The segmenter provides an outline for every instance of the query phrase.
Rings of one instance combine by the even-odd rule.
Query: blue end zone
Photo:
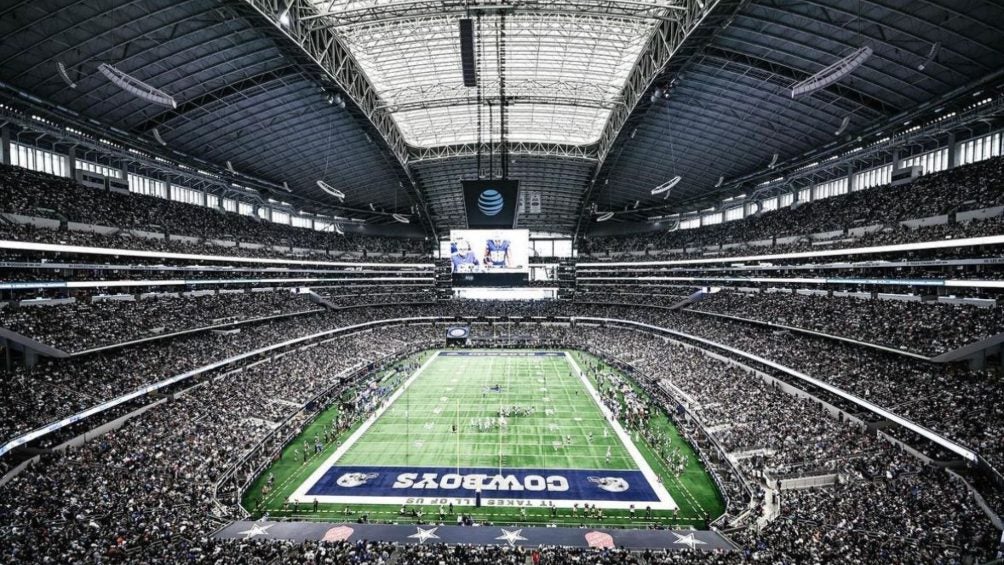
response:
[[[487,357],[525,357],[529,356],[540,357],[564,357],[564,352],[546,351],[440,351],[439,356],[457,356],[466,357],[470,356]]]
[[[306,496],[421,497],[450,497],[473,498],[480,485],[482,498],[541,499],[556,501],[612,501],[659,502],[658,497],[640,471],[533,469],[504,469],[501,476],[496,468],[461,468],[459,475],[456,468],[427,468],[356,466],[333,466],[307,491]]]

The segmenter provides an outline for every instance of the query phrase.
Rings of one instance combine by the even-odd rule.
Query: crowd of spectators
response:
[[[319,294],[330,304],[337,308],[342,308],[384,304],[436,303],[436,289],[430,284],[400,284],[372,284],[367,286],[361,285],[353,287],[341,287],[337,289],[318,289]]]
[[[50,243],[103,246],[115,241],[117,247],[190,253],[199,248],[202,253],[250,256],[282,256],[326,251],[394,255],[400,259],[404,254],[429,255],[425,240],[362,235],[347,230],[345,235],[274,223],[254,217],[138,194],[124,194],[82,186],[71,180],[21,168],[0,165],[0,212],[62,220],[71,222],[165,235],[168,239],[155,239],[127,234],[104,236],[92,233],[59,231],[44,229],[20,229],[6,224],[0,232],[4,238]],[[208,241],[193,244],[170,240],[171,235],[259,246],[239,248],[207,245]]]
[[[239,463],[277,424],[297,426],[296,409],[324,390],[349,384],[339,380],[346,370],[441,341],[444,325],[401,326],[343,338],[205,383],[127,422],[124,427],[74,449],[48,455],[0,488],[0,534],[9,541],[0,551],[4,562],[165,561],[232,563],[294,559],[339,562],[453,563],[496,562],[531,557],[530,551],[499,548],[399,547],[383,544],[216,541],[206,537],[219,523],[240,514],[232,499],[215,497],[216,483],[226,469]],[[746,559],[768,562],[855,560],[859,562],[919,561],[972,562],[989,559],[998,535],[964,486],[940,469],[921,465],[855,424],[836,421],[811,401],[790,396],[755,375],[644,332],[579,324],[572,327],[523,322],[518,332],[527,344],[550,343],[589,350],[634,368],[637,381],[668,409],[677,401],[707,430],[715,445],[736,458],[739,471],[755,478],[822,473],[839,473],[839,485],[781,494],[781,517],[760,532],[738,533],[739,551],[650,553],[542,548],[540,563],[672,563],[733,563]],[[457,301],[437,305],[389,306],[341,310],[247,325],[238,334],[203,334],[126,348],[113,354],[65,362],[45,361],[30,372],[18,371],[2,379],[5,397],[24,399],[24,403],[3,406],[4,437],[27,428],[22,422],[43,422],[139,384],[152,382],[233,354],[318,331],[374,319],[413,316],[590,316],[633,319],[670,327],[749,351],[836,384],[992,454],[1000,434],[1000,383],[983,374],[937,373],[931,364],[823,339],[775,332],[759,326],[698,315],[623,306],[594,306],[561,302]],[[739,490],[723,472],[724,491],[738,497]]]
[[[818,403],[786,394],[756,375],[706,355],[702,350],[685,348],[651,334],[622,329],[581,328],[575,333],[595,350],[605,351],[624,361],[661,386],[682,391],[688,411],[712,430],[711,434],[727,453],[739,458],[741,465],[754,475],[766,472],[773,476],[788,474],[792,467],[807,472],[821,469],[832,472],[843,462],[875,448],[874,440],[864,434],[861,424],[839,422],[822,416]]]
[[[363,235],[350,231],[343,235],[272,223],[252,216],[230,213],[149,196],[92,189],[78,185],[73,181],[16,167],[0,166],[0,211],[115,228],[110,234],[22,226],[6,223],[0,226],[0,237],[15,240],[173,252],[258,257],[314,256],[382,261],[428,260],[431,250],[426,240]],[[1004,158],[998,158],[922,177],[906,187],[881,186],[756,215],[740,220],[695,229],[622,236],[584,237],[580,252],[585,256],[616,256],[632,252],[658,257],[674,255],[728,255],[807,251],[829,248],[866,246],[1001,234],[1004,227],[1000,217],[911,228],[900,224],[906,220],[999,206],[1004,202]],[[827,240],[809,240],[809,233],[846,232]],[[847,228],[878,225],[875,231],[851,234]],[[909,191],[911,199],[902,198],[904,191]],[[759,241],[766,245],[748,245]]]
[[[988,307],[948,303],[797,294],[786,292],[764,293],[718,292],[692,305],[692,310],[719,314],[811,330],[876,344],[933,357],[1004,331],[1004,309],[998,306]]]
[[[397,239],[377,236],[350,236],[365,243],[351,249],[319,249],[291,248],[284,246],[262,246],[252,243],[222,244],[215,240],[204,240],[199,242],[177,239],[138,236],[126,230],[103,233],[75,230],[65,230],[21,224],[0,223],[0,239],[24,242],[71,246],[110,248],[134,251],[173,253],[245,258],[344,261],[350,261],[378,263],[400,263],[429,262],[428,253],[389,251],[371,251],[367,249],[371,238],[375,241],[387,240],[393,242]],[[392,248],[392,243],[382,246],[371,246],[378,249],[383,247]]]
[[[961,442],[980,453],[998,468],[1004,468],[1004,448],[998,440],[1004,433],[1004,388],[1000,371],[996,369],[970,369],[957,365],[937,364],[826,338],[785,331],[761,325],[686,312],[678,312],[641,306],[555,302],[507,302],[451,301],[435,308],[442,315],[525,317],[573,316],[632,320],[679,331],[748,352],[816,378]],[[875,417],[858,407],[861,417]],[[785,381],[795,379],[788,375],[780,375]],[[810,385],[796,380],[801,387]]]
[[[634,552],[615,547],[591,549],[545,546],[530,548],[502,546],[472,546],[466,545],[452,546],[437,544],[404,546],[398,549],[395,562],[404,565],[521,565],[529,563],[536,565],[630,565],[684,563],[699,563],[707,565],[727,565],[741,562],[741,554],[732,552],[693,550],[654,551],[650,550]]]
[[[237,509],[221,505],[215,494],[219,476],[274,429],[272,424],[303,425],[295,416],[312,397],[333,389],[337,391],[356,383],[342,378],[351,367],[382,364],[411,349],[427,346],[432,326],[402,326],[348,336],[320,345],[301,356],[286,355],[273,361],[269,370],[249,370],[211,379],[160,406],[127,421],[124,426],[76,448],[52,452],[0,487],[0,528],[5,542],[0,550],[0,560],[6,563],[60,563],[126,560],[133,562],[219,562],[213,552],[236,553],[231,562],[246,562],[259,552],[283,552],[283,547],[226,546],[204,539],[225,519],[240,515]],[[315,547],[312,551],[335,558],[354,552],[374,559],[392,550],[382,545],[334,544]]]
[[[987,559],[999,533],[987,526],[987,519],[964,484],[937,467],[926,466],[876,437],[859,424],[838,421],[822,411],[814,401],[789,395],[756,376],[709,357],[704,352],[668,343],[659,337],[627,329],[579,327],[572,335],[583,345],[625,361],[639,372],[634,376],[641,383],[654,381],[670,390],[734,458],[747,475],[776,477],[837,472],[841,481],[833,487],[781,492],[782,521],[761,536],[749,536],[746,551],[750,557],[801,561],[837,550],[855,553],[865,562],[889,561],[917,550],[922,562],[958,559]],[[792,536],[828,534],[815,546]],[[848,545],[847,541],[879,538],[875,546]],[[754,457],[738,457],[743,451],[760,453]]]
[[[161,295],[137,300],[130,294],[128,300],[107,299],[103,300],[76,300],[72,302],[18,307],[11,305],[0,310],[0,327],[69,353],[167,334],[207,327],[236,324],[270,317],[322,311],[323,307],[309,300],[307,294],[294,294],[285,289],[281,291],[204,293],[189,296]]]
[[[683,287],[679,288],[655,287],[619,285],[612,285],[608,286],[579,287],[575,293],[574,301],[586,304],[610,304],[645,305],[667,307],[671,307],[685,300],[696,291],[695,287]]]
[[[377,265],[361,268],[352,264],[311,266],[241,265],[167,264],[163,261],[144,262],[140,259],[120,259],[114,262],[103,263],[88,259],[56,261],[41,260],[37,257],[21,258],[10,260],[17,265],[3,269],[0,282],[27,281],[49,282],[54,281],[86,281],[99,286],[101,281],[142,280],[154,281],[150,286],[156,286],[158,281],[165,280],[178,287],[178,281],[184,281],[191,286],[203,284],[210,288],[227,285],[254,284],[261,286],[262,279],[270,285],[311,286],[317,285],[352,284],[356,278],[367,285],[373,277],[382,277],[388,284],[395,278],[401,278],[405,282],[414,282],[415,278],[425,279],[431,284],[435,273],[430,265],[415,264],[404,267]],[[40,289],[46,290],[44,283]]]
[[[1004,450],[998,440],[1004,432],[1004,389],[999,371],[991,369],[974,370],[932,363],[820,337],[776,330],[770,327],[689,313],[628,311],[614,307],[599,307],[611,317],[624,317],[670,328],[751,353],[816,378],[961,442],[988,458],[997,467],[1004,467]]]
[[[729,450],[770,449],[769,466],[811,460],[841,474],[840,484],[815,490],[781,492],[781,517],[760,532],[739,532],[737,552],[676,551],[632,553],[616,549],[601,550],[454,546],[400,546],[377,542],[307,542],[212,540],[207,537],[221,522],[240,515],[238,510],[215,496],[217,482],[225,470],[240,461],[280,422],[300,427],[296,408],[318,393],[350,385],[342,377],[350,367],[380,361],[412,347],[419,348],[441,338],[442,327],[405,326],[346,337],[213,380],[130,420],[120,429],[77,448],[46,456],[0,489],[0,529],[9,543],[1,550],[5,563],[98,561],[224,563],[269,562],[280,560],[343,563],[524,563],[536,557],[538,563],[679,563],[798,562],[840,559],[871,563],[910,560],[978,563],[990,557],[998,535],[964,486],[940,470],[905,461],[903,455],[754,377],[698,352],[664,342],[661,338],[624,329],[591,327],[561,328],[534,325],[527,331],[546,342],[554,328],[570,346],[585,347],[634,363],[643,382],[672,383],[695,402],[688,407],[717,432],[716,437]],[[750,472],[753,461],[741,465]]]
[[[903,227],[900,222],[963,211],[997,207],[1004,204],[1004,157],[989,160],[922,177],[907,186],[884,185],[803,204],[795,208],[783,208],[738,220],[692,229],[619,236],[587,237],[580,252],[585,255],[620,255],[633,252],[654,256],[700,254],[709,249],[717,254],[738,255],[804,251],[823,248],[867,246],[997,234],[1004,233],[1004,222],[999,220],[953,223],[915,229]],[[880,230],[864,236],[840,235],[835,243],[814,246],[806,239],[778,244],[773,239],[846,230],[865,226],[882,226]],[[745,245],[750,242],[762,242],[767,245]],[[727,249],[719,248],[723,245],[739,244]]]
[[[959,440],[1003,464],[1004,452],[996,442],[1004,417],[998,412],[1001,402],[1000,376],[993,370],[968,370],[954,366],[945,366],[814,336],[776,331],[770,327],[696,314],[623,306],[574,304],[563,302],[504,301],[500,302],[450,301],[446,303],[378,306],[378,310],[358,308],[300,316],[293,321],[278,320],[267,324],[246,324],[241,333],[228,339],[256,344],[276,334],[291,337],[373,318],[401,316],[589,316],[631,319],[671,328],[726,344],[799,370]],[[192,346],[205,351],[205,357],[196,353],[186,356],[171,355],[168,348],[150,344],[127,348],[124,352],[77,360],[43,361],[30,372],[16,369],[3,384],[20,401],[11,402],[4,410],[12,415],[0,420],[7,424],[32,423],[123,392],[194,367],[190,361],[212,357],[212,342],[225,339],[218,335],[205,340],[193,335]],[[170,343],[185,344],[185,338],[177,338]],[[956,416],[966,406],[967,418]],[[280,328],[277,333],[265,333],[269,328]],[[73,391],[65,395],[56,391]]]
[[[0,393],[8,400],[0,406],[0,439],[7,439],[127,393],[141,386],[150,385],[223,359],[289,340],[382,318],[390,319],[414,314],[415,309],[401,306],[382,306],[375,309],[355,309],[336,312],[327,311],[245,324],[237,331],[195,333],[123,347],[115,350],[65,359],[42,358],[31,370],[20,366],[0,372]]]
[[[985,517],[964,485],[941,469],[875,458],[861,463],[855,473],[846,482],[822,488],[784,491],[780,493],[781,510],[779,518],[758,532],[748,531],[737,533],[737,541],[745,545],[747,555],[754,561],[793,563],[983,563],[993,559],[1000,532],[987,526]]]
[[[760,481],[798,476],[837,474],[838,484],[821,488],[781,492],[781,519],[760,533],[741,532],[743,557],[768,562],[797,562],[855,558],[859,562],[888,562],[916,556],[918,562],[957,562],[980,563],[992,556],[1000,532],[995,530],[964,484],[936,466],[927,466],[853,422],[834,419],[814,401],[789,395],[761,378],[707,356],[704,352],[666,342],[663,338],[633,330],[587,326],[564,328],[523,323],[514,331],[529,345],[563,345],[584,348],[635,370],[634,380],[652,392],[655,384],[668,394],[651,394],[668,408],[680,401],[723,450],[738,461],[739,469]],[[727,480],[719,485],[729,498],[738,498],[741,490]]]

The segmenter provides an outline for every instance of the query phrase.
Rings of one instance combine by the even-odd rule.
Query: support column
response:
[[[31,369],[37,364],[38,360],[38,353],[34,350],[26,348],[24,350],[24,364],[26,368]]]
[[[954,169],[957,165],[957,156],[956,137],[954,132],[950,132],[948,136],[947,147],[948,151],[947,160],[947,169]]]
[[[985,368],[986,364],[986,350],[982,350],[974,355],[973,357],[968,360],[969,361],[968,365],[970,370],[980,370]]]
[[[76,146],[72,146],[68,149],[67,154],[68,170],[69,178],[74,179],[76,178],[75,174],[77,169],[76,164]]]
[[[3,165],[11,165],[10,148],[10,131],[8,127],[0,128],[0,138],[2,138],[2,158]]]

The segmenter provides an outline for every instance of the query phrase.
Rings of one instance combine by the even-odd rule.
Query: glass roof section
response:
[[[680,0],[640,0],[632,2],[609,0],[514,0],[506,3],[397,0],[312,0],[321,16],[316,21],[332,28],[358,63],[410,146],[431,147],[478,142],[480,126],[481,140],[500,139],[500,68],[504,68],[506,98],[509,104],[505,122],[509,141],[585,145],[597,142],[632,70],[661,20],[676,15]],[[475,21],[475,41],[481,97],[479,105],[477,89],[463,85],[458,21],[469,14]],[[501,10],[506,14],[502,25]]]

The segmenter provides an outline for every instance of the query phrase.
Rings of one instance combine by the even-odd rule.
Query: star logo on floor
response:
[[[250,529],[236,533],[240,534],[245,535],[244,539],[250,539],[260,535],[263,536],[269,536],[267,530],[271,528],[273,524],[263,526],[258,524],[253,524]]]
[[[685,536],[678,534],[674,532],[673,535],[675,535],[677,539],[673,542],[674,544],[687,545],[691,549],[695,549],[695,545],[702,545],[706,544],[706,542],[699,540],[694,537],[694,533],[691,533]]]
[[[409,538],[418,539],[418,544],[423,544],[425,540],[432,539],[439,539],[439,536],[435,535],[435,533],[438,528],[432,528],[428,530],[424,530],[420,527],[416,527],[418,533],[408,536]]]
[[[527,539],[521,535],[522,529],[511,531],[507,530],[503,528],[501,536],[495,538],[493,539],[500,540],[505,540],[509,546],[514,546],[516,541],[526,541]]]

